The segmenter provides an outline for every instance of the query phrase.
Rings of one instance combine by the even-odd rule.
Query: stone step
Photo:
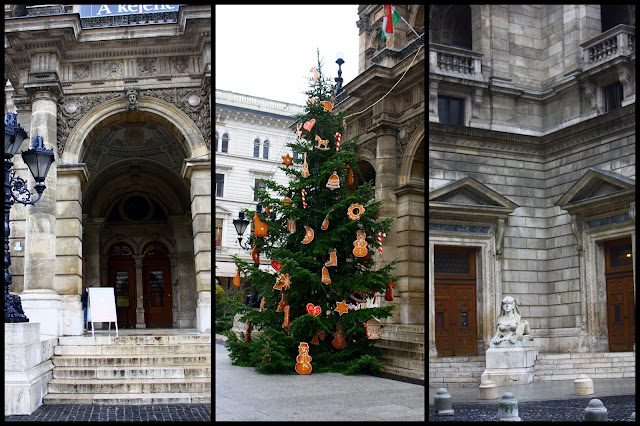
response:
[[[93,379],[129,379],[178,378],[211,378],[211,366],[154,366],[142,367],[138,366],[132,367],[113,367],[101,366],[99,367],[55,367],[53,370],[53,378],[82,380]]]
[[[420,371],[410,369],[406,369],[401,367],[393,366],[386,365],[383,370],[386,373],[397,375],[399,376],[412,378],[421,380],[425,381],[424,374],[424,370]]]
[[[486,355],[467,355],[465,356],[442,357],[430,358],[430,363],[434,362],[435,363],[443,362],[448,363],[456,363],[479,362],[486,362]]]
[[[586,374],[592,379],[603,379],[626,378],[635,378],[635,371],[626,371],[628,372],[604,373],[588,373],[573,372],[569,374],[562,374],[542,375],[534,374],[534,381],[544,381],[567,380],[575,380],[579,374]]]
[[[92,393],[80,394],[55,394],[49,393],[43,397],[43,404],[85,404],[108,405],[139,405],[162,404],[193,403],[211,403],[211,393],[133,393],[96,394]]]
[[[211,365],[211,353],[209,348],[208,351],[199,355],[189,354],[138,355],[120,356],[96,355],[92,356],[74,355],[56,356],[52,357],[52,361],[55,367],[90,367],[111,366],[115,367],[120,366],[183,366],[188,365],[192,366],[201,365]]]
[[[179,354],[200,354],[210,350],[211,345],[204,343],[202,344],[158,345],[121,345],[117,344],[113,345],[72,345],[56,346],[54,350],[54,355],[119,355],[164,354],[168,353]]]
[[[174,392],[185,393],[193,392],[202,393],[211,391],[211,377],[206,378],[159,379],[94,379],[90,380],[62,379],[55,378],[50,381],[48,387],[50,393],[80,394],[99,393],[170,393]]]
[[[403,332],[387,330],[382,329],[381,334],[381,338],[384,340],[400,341],[413,342],[424,344],[424,334]]]
[[[425,329],[425,325],[418,325],[396,324],[382,324],[382,329],[388,332],[393,331],[398,332],[409,333],[420,334],[424,335]]]
[[[387,356],[383,356],[378,358],[387,365],[409,369],[414,369],[422,372],[423,376],[425,369],[425,362],[423,361],[408,359],[401,357]]]
[[[211,334],[202,334],[200,335],[122,335],[116,338],[115,335],[110,336],[96,335],[94,338],[89,335],[77,336],[62,336],[58,338],[58,346],[65,346],[88,345],[169,345],[196,344],[211,344]]]
[[[375,345],[383,350],[384,355],[389,356],[404,357],[408,359],[411,359],[424,361],[425,357],[424,349],[423,351],[418,348],[409,348],[402,346],[390,345],[384,342],[380,342],[380,344]]]
[[[376,344],[377,347],[394,349],[399,350],[404,350],[425,353],[425,344],[416,342],[410,342],[395,340],[390,340],[380,339]]]

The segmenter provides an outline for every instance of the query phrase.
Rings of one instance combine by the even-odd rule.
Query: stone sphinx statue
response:
[[[518,341],[531,340],[529,325],[528,321],[522,320],[516,303],[514,298],[510,296],[506,296],[502,301],[500,313],[497,323],[497,328],[495,336],[490,340],[493,344],[497,345],[505,341],[514,344]]]

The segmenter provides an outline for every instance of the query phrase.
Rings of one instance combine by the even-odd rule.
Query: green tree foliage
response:
[[[384,365],[375,359],[381,353],[366,336],[364,323],[374,317],[381,319],[392,315],[393,305],[350,311],[342,315],[335,311],[338,302],[354,303],[351,296],[357,292],[384,292],[388,284],[397,278],[391,274],[395,261],[375,270],[373,255],[378,246],[377,232],[390,232],[392,218],[377,220],[382,201],[374,201],[373,182],[366,182],[357,186],[348,184],[348,164],[357,176],[356,141],[341,141],[340,149],[336,150],[336,132],[343,132],[343,114],[327,110],[320,101],[332,101],[332,88],[322,75],[319,63],[320,78],[306,93],[312,101],[308,102],[304,114],[297,117],[299,124],[316,119],[315,125],[299,139],[286,145],[300,155],[296,163],[301,164],[306,153],[310,177],[303,178],[299,169],[294,167],[280,167],[292,179],[289,185],[280,185],[272,180],[265,181],[267,190],[256,190],[260,206],[269,208],[269,213],[245,210],[245,217],[253,218],[255,214],[269,226],[269,237],[252,237],[252,245],[258,245],[261,258],[275,259],[283,265],[280,274],[289,274],[291,285],[289,289],[273,289],[279,273],[263,271],[237,257],[233,259],[251,285],[265,300],[265,309],[238,308],[244,322],[251,321],[255,331],[260,329],[263,333],[247,342],[232,335],[227,342],[233,362],[238,365],[257,367],[258,372],[294,374],[299,342],[309,342],[322,330],[326,335],[319,345],[310,344],[313,372],[333,371],[348,374],[379,371]],[[352,253],[358,229],[365,232],[369,256],[357,257]],[[337,266],[328,267],[331,284],[321,283],[321,270],[334,247],[337,255]],[[289,319],[293,325],[283,329],[284,312],[275,312],[282,293],[290,307]],[[338,325],[346,336],[346,347],[337,350],[332,344]],[[353,203],[362,204],[366,208],[358,220],[349,219],[347,212]],[[335,173],[340,177],[340,189],[327,188],[328,179]],[[319,317],[308,314],[306,307],[309,302],[322,309]],[[301,243],[306,236],[305,226],[314,230],[314,239],[308,244]],[[292,235],[287,229],[287,219],[296,221],[296,231]],[[318,149],[317,137],[328,142],[328,150]],[[307,208],[303,207],[301,189],[306,189]],[[329,221],[328,229],[322,231],[321,226],[327,216]],[[293,200],[288,205],[283,202],[284,197]]]

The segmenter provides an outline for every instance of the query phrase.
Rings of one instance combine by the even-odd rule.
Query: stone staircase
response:
[[[381,334],[381,338],[376,344],[376,346],[383,349],[383,355],[379,358],[385,365],[383,372],[389,374],[424,381],[425,361],[424,325],[383,324]]]
[[[481,374],[485,371],[486,363],[486,357],[483,355],[471,355],[467,356],[429,358],[429,386],[436,387],[443,387],[448,388],[449,386],[464,387],[479,387],[481,380]]]
[[[603,353],[574,353],[570,354],[562,353],[546,353],[538,354],[534,370],[534,381],[575,380],[579,374],[587,374],[591,379],[602,378],[635,378],[635,352],[605,352]]]
[[[94,336],[68,336],[60,337],[52,358],[53,366],[53,379],[49,382],[48,391],[43,400],[43,404],[73,404],[132,405],[166,403],[211,403],[211,334],[160,334],[148,331],[147,335]]]

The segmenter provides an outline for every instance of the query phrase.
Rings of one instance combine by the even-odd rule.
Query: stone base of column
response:
[[[83,324],[84,316],[80,295],[60,295],[61,300],[62,326],[62,335],[67,336],[82,335],[84,328]]]
[[[33,290],[26,290],[20,295],[24,312],[29,319],[31,323],[40,323],[40,336],[57,337],[63,335],[63,320],[62,305],[61,301],[62,297],[53,290],[47,289],[35,289]],[[83,323],[81,318],[80,323]]]
[[[43,398],[47,393],[49,381],[53,378],[53,364],[50,359],[53,355],[55,346],[57,342],[57,338],[40,341],[40,323],[31,322],[27,323],[6,323],[4,331],[5,337],[5,362],[4,389],[5,393],[4,406],[4,415],[30,415],[42,404]]]
[[[537,351],[533,341],[517,341],[516,345],[504,348],[491,346],[486,352],[486,368],[481,377],[482,381],[489,380],[493,381],[497,386],[506,386],[523,384],[527,384],[533,382],[534,365],[537,355]]]
[[[198,296],[196,311],[196,325],[199,332],[211,332],[211,291],[199,291]]]
[[[144,317],[144,308],[140,307],[136,309],[136,328],[146,328],[146,325]]]
[[[398,303],[396,309],[399,310],[401,323],[404,324],[424,324],[425,315],[424,294],[408,293],[402,294],[402,303]]]

